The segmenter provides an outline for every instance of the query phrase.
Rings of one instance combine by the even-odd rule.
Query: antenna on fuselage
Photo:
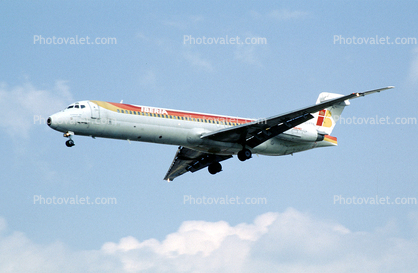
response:
[[[123,103],[123,99],[119,102],[122,103]]]

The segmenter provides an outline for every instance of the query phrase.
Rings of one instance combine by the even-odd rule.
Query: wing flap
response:
[[[177,177],[189,171],[194,172],[202,169],[208,166],[214,162],[219,162],[228,159],[232,157],[231,155],[221,155],[211,154],[195,150],[180,146],[178,149],[173,161],[164,179],[164,180],[171,181]]]

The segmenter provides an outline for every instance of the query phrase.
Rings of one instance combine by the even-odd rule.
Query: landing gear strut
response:
[[[238,152],[238,157],[240,161],[244,161],[251,158],[252,157],[252,153],[249,149],[245,149],[244,147],[244,149]]]
[[[215,162],[211,164],[208,167],[208,169],[209,173],[213,175],[221,171],[222,171],[222,167],[220,163],[219,162]]]
[[[72,135],[74,135],[74,133],[72,132],[66,132],[65,134],[64,132],[64,137],[68,137],[70,139],[65,142],[65,143],[67,147],[71,147],[75,145],[74,141],[72,139]]]

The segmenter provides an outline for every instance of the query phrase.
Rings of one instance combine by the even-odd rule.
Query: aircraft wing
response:
[[[233,157],[230,155],[221,155],[211,154],[195,150],[180,146],[168,171],[163,180],[171,181],[175,178],[189,171],[194,172],[199,170],[208,166],[214,162],[219,162]]]
[[[208,133],[201,136],[201,138],[205,138],[218,141],[239,143],[253,148],[257,146],[271,138],[276,136],[308,120],[314,118],[312,114],[321,110],[343,102],[347,100],[393,88],[392,86],[377,89],[360,93],[354,93],[334,99],[329,100],[318,104],[283,114],[270,117],[266,119],[257,120],[252,122]]]

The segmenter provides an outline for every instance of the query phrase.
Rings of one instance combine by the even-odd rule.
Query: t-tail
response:
[[[350,105],[350,102],[347,100],[338,104],[324,109],[319,111],[314,114],[314,119],[317,131],[321,134],[326,135],[331,135],[332,132],[344,109],[344,107]],[[339,98],[344,96],[340,94],[322,92],[324,93],[320,93],[316,103],[317,104],[333,99]]]

